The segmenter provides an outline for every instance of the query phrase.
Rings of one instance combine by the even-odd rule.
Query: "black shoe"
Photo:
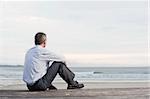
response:
[[[57,88],[55,86],[51,85],[51,86],[47,88],[50,90],[57,90]]]
[[[75,80],[75,84],[71,85],[68,85],[67,89],[80,89],[84,87],[84,84],[80,84],[76,81]]]

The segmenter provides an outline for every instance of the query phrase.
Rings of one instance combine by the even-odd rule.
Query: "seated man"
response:
[[[60,57],[51,52],[50,52],[45,48],[46,46],[46,34],[42,33],[43,32],[38,32],[35,36],[35,44],[36,46],[32,48],[26,53],[24,67],[23,79],[26,83],[27,84],[27,88],[31,91],[43,91],[49,89],[58,89],[52,85],[52,81],[53,81],[57,74],[57,72],[60,76],[68,85],[67,89],[79,89],[84,87],[84,85],[82,84],[80,84],[76,81],[74,81],[75,74],[67,67],[64,60]]]

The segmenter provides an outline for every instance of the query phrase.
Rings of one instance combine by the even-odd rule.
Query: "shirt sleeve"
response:
[[[62,56],[56,54],[45,49],[43,49],[40,54],[40,58],[41,60],[54,61],[65,62],[65,58]]]

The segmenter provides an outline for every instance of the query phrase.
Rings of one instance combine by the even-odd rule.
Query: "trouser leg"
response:
[[[67,84],[74,84],[74,80],[73,80],[75,76],[75,74],[65,65],[67,64],[62,63],[61,62],[60,67],[58,72],[61,78],[65,81],[66,81]]]
[[[75,76],[75,74],[66,66],[67,65],[61,62],[53,62],[53,64],[48,68],[47,72],[42,78],[42,80],[46,83],[47,87],[49,87],[56,76],[58,72],[60,76],[64,81],[65,79],[66,83],[70,84],[74,84],[74,80],[73,80]]]

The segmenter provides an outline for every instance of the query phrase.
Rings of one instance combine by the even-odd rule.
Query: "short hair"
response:
[[[35,45],[39,45],[43,43],[44,41],[45,43],[46,38],[46,34],[42,32],[38,32],[35,36]]]

